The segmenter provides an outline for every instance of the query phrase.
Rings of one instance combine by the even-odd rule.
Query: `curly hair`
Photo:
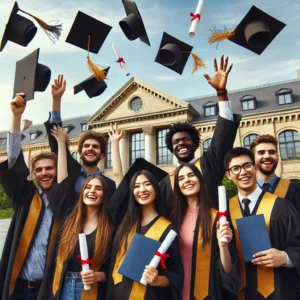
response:
[[[166,134],[165,139],[165,143],[168,149],[173,153],[172,140],[173,135],[179,132],[184,132],[188,133],[191,137],[194,145],[198,148],[200,144],[200,136],[199,132],[194,126],[187,122],[178,122],[171,124],[171,125],[168,132]]]
[[[93,139],[97,141],[100,145],[101,151],[105,156],[107,149],[107,141],[106,137],[102,134],[98,132],[91,130],[89,130],[80,135],[78,142],[78,152],[81,153],[82,151],[83,145],[85,141],[89,139]]]
[[[257,137],[257,138],[253,140],[250,146],[250,150],[253,151],[255,150],[255,147],[262,143],[266,143],[273,144],[276,148],[277,151],[278,147],[278,141],[274,136],[267,134],[265,135],[261,135]]]

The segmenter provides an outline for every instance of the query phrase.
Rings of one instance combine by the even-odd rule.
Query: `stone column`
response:
[[[156,149],[155,132],[153,128],[154,127],[148,126],[146,127],[144,127],[143,130],[145,137],[145,159],[150,162],[154,164],[156,164]]]
[[[123,172],[124,174],[128,171],[129,167],[129,158],[130,144],[129,135],[127,131],[123,130],[123,135],[121,140],[120,141],[120,153],[122,164]]]

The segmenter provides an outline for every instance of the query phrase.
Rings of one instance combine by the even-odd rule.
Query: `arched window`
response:
[[[279,134],[279,146],[282,160],[293,160],[300,159],[300,136],[298,131],[292,130],[287,130]]]
[[[243,141],[244,147],[250,149],[250,146],[253,140],[257,138],[259,136],[256,134],[250,134],[246,136]]]
[[[203,152],[206,152],[208,149],[211,143],[212,139],[210,138],[206,140],[203,142]]]

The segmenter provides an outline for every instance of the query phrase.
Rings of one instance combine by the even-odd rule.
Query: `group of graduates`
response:
[[[228,64],[228,57],[221,56],[220,63],[214,60],[215,73],[213,77],[206,76],[208,83],[216,90],[219,101],[219,114],[210,147],[200,158],[194,157],[200,142],[199,131],[190,123],[175,123],[170,126],[165,138],[166,147],[178,158],[178,167],[169,174],[144,159],[137,159],[126,173],[123,172],[119,149],[122,133],[117,124],[112,124],[108,132],[111,142],[112,161],[114,181],[103,175],[97,167],[100,160],[105,157],[107,144],[106,138],[98,132],[89,130],[81,134],[78,141],[78,150],[82,164],[73,158],[68,148],[67,134],[61,128],[60,103],[66,87],[66,82],[60,74],[52,86],[52,109],[49,119],[45,124],[51,152],[43,152],[32,158],[31,165],[34,181],[28,179],[30,171],[26,165],[22,151],[20,126],[22,115],[26,107],[22,92],[17,94],[10,104],[12,115],[12,123],[8,136],[8,159],[0,164],[0,183],[9,197],[14,213],[7,235],[0,266],[0,296],[2,300],[11,299],[109,299],[116,300],[139,299],[229,300],[233,299],[258,300],[300,300],[300,184],[277,177],[275,173],[278,162],[278,143],[275,137],[268,135],[260,136],[251,143],[251,150],[233,145],[241,117],[232,113],[226,90],[227,79],[231,68]],[[167,251],[168,257],[156,269],[146,264],[142,277],[148,282],[146,286],[117,272],[125,258],[135,232],[162,243],[171,229],[179,233]],[[267,226],[272,248],[255,254],[251,262],[244,262],[236,219],[263,213]],[[237,186],[238,194],[228,201],[227,222],[221,224],[218,219],[218,189],[225,174]],[[86,235],[89,259],[81,259],[78,238],[80,232]],[[82,271],[82,264],[90,264],[90,271]],[[91,285],[89,290],[84,290],[83,285]],[[225,236],[228,243],[221,242]]]

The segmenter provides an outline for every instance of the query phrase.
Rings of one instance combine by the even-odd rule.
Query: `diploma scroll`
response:
[[[218,191],[219,207],[219,211],[221,215],[219,218],[220,225],[224,224],[227,220],[226,214],[224,213],[227,213],[227,204],[226,191],[225,186],[218,186]],[[225,237],[221,237],[221,242],[224,243],[228,243],[227,238]],[[223,216],[222,214],[223,212]]]
[[[84,233],[80,233],[82,234],[79,234],[79,242],[81,258],[81,261],[88,261],[88,250],[87,245],[86,236]],[[90,270],[89,265],[88,263],[82,263],[82,270],[85,271],[85,272]],[[90,290],[90,285],[84,285],[84,290]]]
[[[199,0],[195,13],[191,13],[192,18],[191,21],[191,26],[189,31],[189,35],[190,37],[194,37],[195,35],[197,26],[200,21],[201,16],[204,2],[204,0]]]
[[[165,254],[168,249],[174,240],[177,235],[177,234],[175,231],[171,230],[170,231],[162,243],[157,252],[158,252],[162,255]],[[152,259],[149,265],[150,266],[156,268],[159,264],[161,259],[159,256],[155,255]],[[142,277],[140,281],[143,285],[147,285],[147,284],[146,280]]]
[[[120,54],[117,49],[115,43],[114,44],[113,42],[112,47],[118,60],[117,62],[119,63],[124,72],[125,72],[126,76],[129,76],[130,74],[127,69],[124,59],[120,56]]]

